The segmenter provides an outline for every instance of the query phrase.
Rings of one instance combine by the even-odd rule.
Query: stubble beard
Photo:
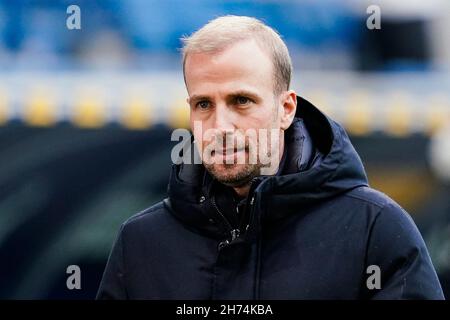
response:
[[[243,163],[235,163],[231,164],[223,163],[203,163],[206,169],[216,180],[225,185],[232,187],[241,187],[249,184],[253,178],[261,175],[261,170],[264,166],[259,160],[256,154],[257,159],[256,163],[248,163],[251,161],[248,161],[249,157],[246,157],[246,162],[242,164]],[[268,157],[272,156],[271,155],[271,151],[266,151]],[[247,155],[249,150],[246,150]]]
[[[245,185],[249,183],[252,179],[260,174],[260,164],[205,164],[205,167],[210,174],[218,181],[223,184],[232,187],[240,187]]]

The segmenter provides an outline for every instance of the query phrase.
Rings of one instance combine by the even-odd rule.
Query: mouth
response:
[[[215,154],[217,150],[217,154],[219,155],[225,156],[228,155],[232,155],[240,152],[244,152],[247,151],[246,148],[242,147],[244,148],[233,148],[227,149],[215,150],[214,149],[213,154]]]
[[[230,165],[245,164],[248,162],[249,151],[248,147],[243,146],[244,147],[239,147],[220,148],[214,149],[210,151],[209,155],[207,155],[205,159],[208,164],[226,165]]]
[[[225,155],[237,153],[244,151],[245,151],[245,148],[236,148],[232,149],[223,149],[218,153],[220,154],[225,156]]]

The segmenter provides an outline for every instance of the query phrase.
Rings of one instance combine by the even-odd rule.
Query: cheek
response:
[[[191,128],[197,147],[200,152],[203,152],[207,146],[215,141],[215,135],[216,131],[212,128],[208,126],[207,122],[203,121],[196,120],[196,121],[191,122]]]
[[[274,119],[274,115],[273,113],[269,113],[258,111],[252,116],[243,118],[242,121],[242,126],[246,129],[251,129],[255,130],[264,129],[268,129],[273,127]]]
[[[191,113],[190,123],[191,131],[193,134],[194,138],[196,142],[202,141],[203,137],[204,125],[202,121],[196,119]]]

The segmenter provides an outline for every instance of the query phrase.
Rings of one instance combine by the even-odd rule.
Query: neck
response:
[[[250,188],[250,183],[248,183],[244,185],[239,187],[235,187],[233,188],[237,195],[242,198],[247,196],[249,192]]]

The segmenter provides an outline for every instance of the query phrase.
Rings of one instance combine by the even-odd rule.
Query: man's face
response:
[[[274,79],[273,64],[269,54],[262,50],[254,40],[244,40],[236,43],[219,52],[209,53],[194,53],[187,56],[185,64],[185,74],[186,84],[189,96],[188,101],[190,105],[190,123],[198,149],[201,155],[210,154],[208,161],[203,158],[203,163],[207,170],[219,181],[227,185],[238,187],[247,183],[254,177],[260,175],[262,165],[260,156],[271,157],[279,147],[278,140],[281,134],[279,117],[282,109],[282,105],[274,94]],[[275,132],[277,143],[271,143],[270,134]],[[245,162],[237,160],[245,158]],[[205,152],[207,147],[210,151]]]

